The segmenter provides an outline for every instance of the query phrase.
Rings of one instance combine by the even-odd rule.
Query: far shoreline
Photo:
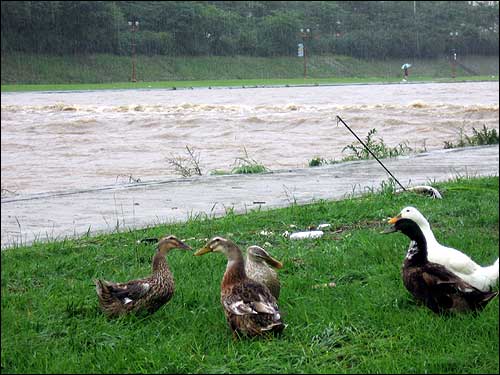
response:
[[[259,79],[237,80],[203,81],[177,81],[143,82],[93,83],[83,84],[15,84],[1,85],[1,93],[24,92],[85,91],[108,90],[155,90],[159,89],[168,90],[221,89],[264,88],[272,88],[330,86],[383,85],[402,84],[424,84],[447,83],[488,82],[499,82],[499,76],[466,76],[454,78],[442,78],[416,77],[406,82],[396,78],[390,79],[378,77],[366,78],[352,78],[330,79],[326,78],[292,79]]]

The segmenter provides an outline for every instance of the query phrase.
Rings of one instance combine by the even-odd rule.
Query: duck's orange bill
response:
[[[195,253],[194,252],[194,256],[199,256],[207,253],[212,251],[212,249],[210,247],[206,246],[200,249]]]
[[[400,214],[392,218],[387,222],[390,224],[395,224],[400,218],[401,220],[401,216]]]

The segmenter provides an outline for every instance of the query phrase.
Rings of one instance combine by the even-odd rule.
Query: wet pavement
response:
[[[214,217],[222,216],[229,210],[236,213],[243,213],[256,208],[267,209],[282,207],[295,203],[304,204],[320,200],[337,200],[379,189],[390,177],[376,160],[343,163],[321,167],[276,171],[266,174],[206,176],[105,186],[96,189],[76,190],[5,197],[1,198],[1,249],[34,242],[59,239],[69,237],[135,228],[142,228],[162,224],[187,220],[198,215]],[[406,187],[448,180],[458,176],[499,176],[499,145],[454,149],[440,150],[409,156],[383,160],[384,166]]]

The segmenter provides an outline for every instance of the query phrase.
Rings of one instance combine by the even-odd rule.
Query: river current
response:
[[[403,143],[415,151],[443,149],[445,141],[457,142],[461,134],[472,135],[472,129],[499,129],[499,82],[468,82],[462,83],[391,84],[258,88],[243,88],[168,90],[117,90],[54,92],[1,93],[1,177],[2,197],[54,191],[78,190],[110,185],[181,177],[170,162],[188,157],[186,146],[194,152],[203,174],[209,174],[214,170],[230,170],[245,158],[251,159],[272,170],[307,167],[310,160],[317,157],[329,160],[339,160],[350,154],[343,148],[350,144],[359,145],[354,137],[335,117],[340,116],[360,138],[364,139],[371,129],[376,129],[374,140],[382,139],[389,148]]]

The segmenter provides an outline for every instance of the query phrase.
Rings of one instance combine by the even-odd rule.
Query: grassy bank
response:
[[[371,77],[369,78],[322,78],[294,79],[254,79],[234,80],[178,81],[144,82],[139,82],[133,83],[129,82],[82,84],[17,84],[1,85],[1,92],[44,91],[80,90],[123,89],[168,89],[172,90],[181,89],[206,88],[229,87],[242,88],[261,87],[284,86],[319,85],[364,84],[393,83],[400,83],[400,78],[391,78]],[[448,78],[415,77],[410,81],[415,83],[436,82],[452,82],[485,81],[498,80],[498,76],[492,78],[491,76],[462,76],[454,79]]]
[[[304,83],[303,60],[297,57],[286,57],[264,58],[239,56],[233,57],[189,57],[137,56],[137,84],[130,83],[131,73],[131,58],[127,56],[101,55],[54,56],[14,54],[1,56],[1,85],[4,92],[4,85],[39,84],[113,84],[110,88],[141,87],[154,86],[154,82],[160,83],[161,87],[182,87],[179,81],[191,81],[188,86],[196,86],[198,81],[203,81],[203,86],[216,85],[218,81],[225,81],[224,85],[233,85],[227,82],[254,84],[265,82],[269,84],[284,82],[289,83]],[[347,82],[359,80],[396,82],[402,78],[401,66],[403,61],[394,59],[381,61],[377,60],[362,60],[344,56],[312,56],[308,59],[306,84],[315,79],[319,82]],[[456,77],[481,77],[485,79],[498,78],[499,64],[497,57],[470,56],[461,61],[469,70],[457,66]],[[451,79],[450,63],[444,58],[431,60],[421,60],[409,61],[414,65],[410,72],[410,80]]]
[[[183,224],[162,225],[146,229],[10,249],[2,252],[2,327],[1,364],[3,373],[128,373],[132,372],[165,373],[321,373],[499,373],[499,321],[498,298],[478,316],[467,315],[443,318],[416,304],[401,283],[400,268],[409,240],[401,234],[381,235],[386,218],[397,213],[406,205],[415,205],[428,217],[439,241],[464,250],[480,264],[491,264],[498,255],[499,231],[499,178],[459,179],[436,185],[445,199],[437,200],[411,194],[394,195],[387,189],[381,193],[335,202],[324,202],[269,211],[253,211],[243,215],[228,214],[218,219],[196,217]],[[175,278],[177,290],[172,300],[155,314],[145,318],[129,317],[109,321],[99,311],[91,279],[98,277],[119,281],[143,276],[149,272],[153,246],[135,243],[139,238],[160,236],[169,233],[176,234],[194,248],[200,248],[210,236],[219,235],[233,239],[243,247],[253,244],[262,245],[285,264],[280,273],[282,290],[279,303],[288,326],[282,337],[272,340],[251,340],[233,341],[219,302],[220,282],[227,261],[219,253],[199,258],[175,249],[168,257]],[[333,225],[320,239],[292,242],[280,235],[293,224],[302,229],[325,222]],[[313,288],[315,284],[336,282],[334,288]]]

